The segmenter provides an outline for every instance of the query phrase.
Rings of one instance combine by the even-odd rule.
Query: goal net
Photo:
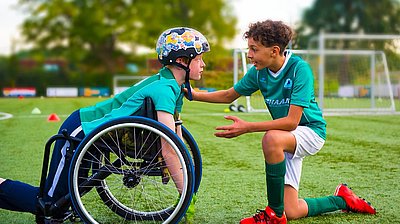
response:
[[[129,76],[117,75],[113,77],[113,95],[115,95],[122,92],[123,91],[139,82],[144,79],[148,77],[149,76]]]
[[[315,94],[319,105],[325,114],[335,114],[390,113],[395,112],[394,95],[394,91],[391,82],[386,57],[383,51],[361,50],[324,50],[321,58],[321,50],[292,50],[293,53],[301,57],[309,63],[313,71],[315,78],[314,82]],[[248,112],[262,112],[267,111],[263,98],[259,91],[248,97],[242,97],[235,101],[235,106],[243,105]],[[234,52],[234,83],[241,79],[251,65],[247,63],[247,49],[236,49]]]

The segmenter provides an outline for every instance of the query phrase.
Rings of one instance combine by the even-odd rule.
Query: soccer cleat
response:
[[[277,217],[274,211],[268,206],[267,206],[265,210],[257,210],[257,213],[251,217],[245,218],[240,221],[240,224],[286,224],[287,222],[286,216],[284,213],[282,217]]]
[[[335,196],[339,196],[343,198],[346,201],[347,209],[343,211],[347,212],[366,213],[372,214],[376,214],[376,210],[375,208],[371,206],[371,204],[364,199],[357,196],[347,185],[348,184],[342,184],[338,185],[334,194]]]

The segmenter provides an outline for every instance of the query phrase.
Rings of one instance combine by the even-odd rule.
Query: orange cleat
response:
[[[240,221],[240,224],[286,224],[287,222],[286,216],[284,213],[282,217],[277,217],[274,211],[268,206],[267,206],[265,210],[257,210],[257,214],[256,214],[251,217],[245,218]]]
[[[347,206],[347,210],[343,210],[346,212],[365,213],[373,214],[376,214],[376,210],[375,208],[371,206],[371,204],[364,199],[359,197],[345,184],[341,184],[339,185],[338,185],[334,194],[335,196],[339,196],[343,198],[345,201]]]

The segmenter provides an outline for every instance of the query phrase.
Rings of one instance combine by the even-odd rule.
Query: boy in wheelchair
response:
[[[159,61],[163,64],[163,68],[156,74],[145,79],[112,98],[89,107],[82,108],[74,112],[64,121],[59,130],[59,135],[64,129],[71,138],[82,139],[95,128],[102,124],[113,119],[125,116],[136,115],[144,116],[142,106],[145,98],[150,98],[154,105],[156,119],[181,136],[180,125],[176,126],[175,122],[179,117],[183,104],[184,88],[188,87],[187,96],[191,101],[190,85],[189,80],[200,80],[205,64],[202,57],[204,53],[210,50],[209,42],[201,33],[191,28],[180,27],[166,30],[160,36],[157,42],[156,49]],[[65,139],[56,139],[50,163],[49,171],[43,189],[18,181],[0,178],[0,208],[16,211],[33,213],[39,216],[43,211],[38,210],[38,196],[41,189],[43,193],[43,201],[53,203],[68,194],[68,172],[71,158],[70,142]],[[181,188],[179,178],[180,167],[174,166],[174,162],[167,162],[168,170],[180,194]],[[63,219],[68,208],[60,209],[59,214],[53,214],[54,219]],[[162,155],[168,155],[163,149]],[[43,221],[37,219],[38,223]]]

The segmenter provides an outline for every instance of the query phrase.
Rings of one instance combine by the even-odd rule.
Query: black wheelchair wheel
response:
[[[144,223],[177,223],[185,213],[193,196],[194,180],[193,164],[186,146],[178,136],[166,126],[156,121],[142,117],[131,116],[113,120],[99,127],[86,136],[78,147],[72,158],[69,177],[69,186],[73,205],[78,214],[85,223],[120,223],[128,221]],[[175,167],[176,172],[170,172]],[[165,177],[170,177],[166,182]]]
[[[194,167],[194,193],[197,193],[198,190],[201,182],[202,174],[202,159],[200,151],[198,146],[194,138],[188,130],[182,125],[182,136],[185,143],[192,157],[192,159]]]

